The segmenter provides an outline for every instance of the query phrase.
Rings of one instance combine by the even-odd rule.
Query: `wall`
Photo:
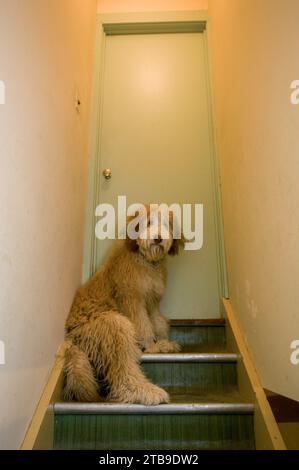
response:
[[[96,0],[54,0],[43,2],[36,0],[0,2],[0,80],[4,81],[6,90],[6,104],[0,106],[1,169],[0,174],[1,225],[0,236],[0,338],[6,345],[6,365],[0,367],[0,448],[15,448],[19,446],[45,383],[57,349],[63,338],[64,321],[70,307],[75,290],[80,282],[81,272],[87,164],[88,127],[96,12]],[[80,92],[82,110],[79,116],[75,109],[76,87]]]
[[[208,0],[98,0],[98,12],[102,13],[113,12],[124,12],[165,11],[175,11],[182,10],[186,11],[193,10],[198,10],[207,9]]]
[[[290,363],[290,343],[295,339],[299,339],[299,179],[299,106],[290,105],[290,83],[299,77],[298,51],[295,45],[299,42],[298,18],[299,14],[299,2],[295,0],[241,0],[210,0],[209,9],[217,134],[221,171],[226,243],[231,300],[244,330],[264,386],[280,394],[299,400],[299,365],[295,366]]]

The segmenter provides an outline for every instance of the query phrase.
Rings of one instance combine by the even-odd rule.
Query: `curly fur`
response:
[[[173,240],[171,236],[168,240],[124,240],[118,243],[107,261],[97,272],[90,281],[78,290],[66,323],[66,339],[69,343],[65,358],[65,377],[64,398],[80,401],[98,401],[107,395],[109,399],[122,402],[152,405],[170,401],[167,392],[151,383],[144,375],[139,365],[141,350],[150,353],[180,351],[180,346],[176,343],[169,341],[169,321],[159,313],[159,304],[166,285],[166,254],[178,254],[179,246],[184,244],[184,240]]]

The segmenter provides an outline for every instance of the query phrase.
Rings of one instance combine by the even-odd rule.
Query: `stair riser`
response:
[[[224,391],[237,386],[237,374],[236,363],[166,363],[152,363],[145,363],[141,364],[142,368],[149,379],[153,382],[163,387],[176,387],[185,389],[187,394],[191,387],[205,391],[211,390],[218,391]]]
[[[225,333],[225,326],[171,326],[170,331],[170,336],[173,341],[177,341],[181,344],[190,346],[194,345],[211,346],[225,347],[226,342]]]
[[[163,450],[230,449],[234,450],[249,449],[254,449],[253,434],[253,418],[252,414],[207,415],[203,414],[173,415],[120,415],[59,415],[55,417],[55,439],[54,448],[68,450],[126,450],[130,449],[141,450]]]
[[[226,343],[225,330],[225,326],[171,326],[170,333],[171,339],[178,342],[182,345],[186,345],[189,347],[195,345],[205,346],[210,347],[216,346],[220,348],[225,348]]]

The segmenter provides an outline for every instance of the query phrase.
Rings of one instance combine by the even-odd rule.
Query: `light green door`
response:
[[[137,202],[202,203],[204,207],[204,241],[202,250],[185,252],[180,256],[169,260],[169,278],[166,296],[163,302],[163,312],[170,318],[204,318],[219,317],[219,284],[217,252],[216,214],[215,207],[212,148],[210,122],[210,107],[204,33],[147,34],[107,36],[105,42],[101,104],[101,128],[99,134],[99,162],[97,203],[111,203],[117,208],[118,195],[126,195],[128,204]],[[100,266],[112,241],[96,241],[94,249],[95,265]],[[111,181],[106,181],[101,172],[106,168],[112,169]]]

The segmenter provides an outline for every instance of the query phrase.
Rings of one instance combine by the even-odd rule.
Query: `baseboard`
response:
[[[227,343],[229,351],[239,353],[240,357],[238,364],[238,377],[240,392],[243,397],[247,398],[255,404],[255,415],[254,419],[256,450],[286,450],[286,446],[281,434],[277,423],[273,414],[255,367],[249,350],[244,339],[244,335],[237,319],[237,316],[229,299],[223,299],[224,313],[227,323],[226,329],[227,333]]]

